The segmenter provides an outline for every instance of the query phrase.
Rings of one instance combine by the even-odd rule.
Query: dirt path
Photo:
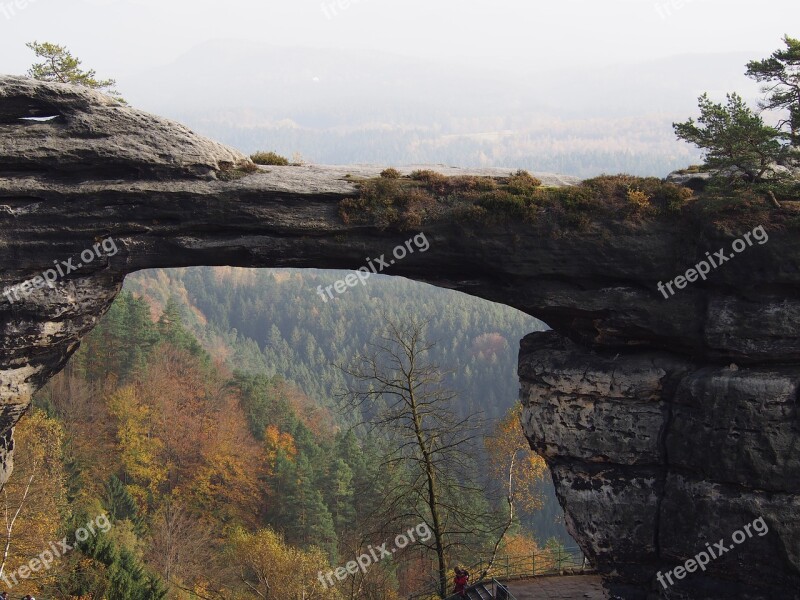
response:
[[[583,599],[596,600],[606,600],[607,597],[601,586],[600,576],[582,575],[579,576],[547,577],[509,582],[508,587],[517,600],[579,600]]]

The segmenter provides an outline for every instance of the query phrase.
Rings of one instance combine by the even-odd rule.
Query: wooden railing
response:
[[[550,575],[566,573],[578,573],[594,570],[579,547],[559,548],[543,549],[533,553],[524,555],[502,555],[497,557],[482,581],[487,582],[494,580],[504,581],[546,575]],[[409,596],[409,600],[433,600],[439,598],[435,574],[432,573],[428,583],[417,592]],[[476,579],[484,570],[488,564],[488,558],[483,558],[467,569],[472,577],[470,584],[479,583]]]
[[[580,548],[574,548],[566,548],[544,549],[529,555],[501,556],[497,557],[487,576],[502,580],[553,574],[558,574],[565,571],[580,571],[592,569]],[[489,560],[482,560],[475,567],[473,573],[477,574],[482,573]]]

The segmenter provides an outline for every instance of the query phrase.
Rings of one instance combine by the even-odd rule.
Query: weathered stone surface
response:
[[[797,404],[800,285],[800,238],[792,231],[770,230],[769,244],[754,246],[668,300],[655,287],[683,273],[710,253],[729,246],[737,234],[713,227],[689,231],[682,222],[599,223],[580,233],[554,236],[546,225],[473,223],[444,216],[421,226],[431,250],[410,255],[385,271],[508,304],[544,320],[555,332],[525,338],[519,355],[525,430],[533,447],[547,457],[571,532],[596,563],[616,598],[798,598],[798,499]],[[12,429],[37,388],[59,370],[116,296],[126,274],[145,268],[214,265],[356,269],[417,234],[341,222],[337,203],[357,190],[346,175],[376,175],[380,167],[269,167],[235,181],[219,180],[219,174],[248,164],[242,154],[195,135],[181,125],[122,106],[91,91],[0,76],[0,289],[29,279],[110,237],[119,251],[89,262],[49,286],[16,300],[0,296],[0,483],[8,477],[12,460]],[[736,530],[761,514],[770,524],[770,533],[739,546],[737,552],[666,591],[660,588],[655,575],[698,553],[698,544]],[[30,116],[58,116],[49,122],[19,121]],[[545,174],[548,184],[572,182]]]
[[[644,598],[652,576],[658,564],[657,528],[658,522],[657,506],[662,493],[661,470],[650,466],[628,467],[612,464],[597,464],[560,460],[550,465],[558,496],[565,508],[565,522],[570,533],[578,537],[585,553],[603,575],[607,586],[615,594],[625,598]]]
[[[644,352],[610,357],[607,353],[591,352],[553,332],[526,335],[521,346],[519,371],[522,384],[523,428],[534,449],[548,459],[566,515],[566,525],[605,575],[607,585],[617,598],[795,598],[800,585],[800,531],[795,523],[800,505],[799,423],[797,409],[800,368],[792,366],[756,367],[705,367],[661,353]],[[752,523],[762,517],[770,531],[750,537],[701,571],[664,589],[657,574],[670,572],[712,544]],[[775,577],[764,577],[775,569]]]
[[[723,352],[737,353],[750,358],[759,357],[770,358],[783,361],[795,361],[800,359],[800,336],[790,335],[800,327],[800,301],[785,295],[771,295],[765,294],[755,298],[727,297],[714,297],[709,300],[705,330],[705,341],[709,347],[722,349]]]
[[[221,168],[249,162],[243,155],[220,144],[196,135],[183,126],[123,105],[109,97],[89,89],[55,84],[45,85],[30,79],[18,77],[4,77],[0,83],[0,126],[4,130],[0,140],[0,155],[3,159],[2,170],[27,174],[40,173],[49,176],[93,178],[98,160],[103,162],[104,179],[133,179],[155,177],[214,177]],[[56,117],[46,122],[30,120],[49,117]]]
[[[737,484],[746,488],[778,493],[800,493],[800,416],[797,405],[800,370],[796,367],[776,367],[768,369],[727,367],[700,369],[684,379],[673,399],[672,422],[665,442],[670,464],[717,482]]]
[[[519,373],[522,384],[523,428],[531,441],[533,449],[543,456],[556,461],[564,457],[590,463],[609,463],[617,465],[652,465],[661,462],[663,449],[660,442],[667,409],[663,401],[665,387],[670,388],[670,378],[687,367],[667,354],[645,353],[627,356],[607,356],[582,352],[580,347],[554,332],[528,335],[523,341],[520,354]]]
[[[523,428],[534,449],[548,459],[559,496],[565,509],[567,527],[600,569],[613,592],[623,598],[643,598],[659,563],[658,524],[666,461],[663,440],[669,419],[669,395],[690,365],[667,354],[651,352],[612,356],[589,351],[553,332],[526,335],[521,345],[519,371],[522,384]]]
[[[761,600],[771,599],[784,600],[796,599],[800,593],[800,534],[797,527],[797,518],[800,502],[796,494],[775,493],[716,483],[693,475],[671,472],[666,480],[660,518],[660,553],[664,563],[658,567],[663,573],[711,548],[717,557],[712,559],[704,572],[698,571],[679,581],[664,594],[663,586],[654,581],[653,589],[668,598],[705,598],[719,600],[734,598]],[[762,518],[768,532],[762,535],[752,522]],[[721,541],[727,549],[724,555],[715,545]]]
[[[701,189],[705,187],[711,179],[713,173],[709,172],[695,172],[675,171],[667,175],[666,180],[679,185],[689,187],[693,189]]]

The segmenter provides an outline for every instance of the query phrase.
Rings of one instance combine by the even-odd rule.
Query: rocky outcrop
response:
[[[712,178],[712,174],[710,171],[688,170],[673,171],[667,175],[666,180],[679,185],[689,187],[693,189],[698,190],[705,188]]]
[[[721,227],[688,227],[680,221],[595,223],[580,233],[552,235],[545,224],[477,223],[445,216],[422,225],[431,248],[397,261],[384,271],[461,291],[518,308],[545,321],[554,331],[525,338],[519,354],[525,429],[531,443],[549,462],[571,532],[594,560],[617,598],[795,598],[800,580],[798,533],[797,383],[800,378],[800,240],[792,231],[768,228],[769,243],[753,245],[668,299],[656,288],[722,247],[730,249],[734,234]],[[0,299],[0,481],[8,474],[13,448],[11,431],[36,389],[61,368],[115,297],[126,274],[145,268],[215,265],[356,269],[407,241],[414,234],[341,221],[337,203],[356,191],[349,175],[377,174],[374,168],[268,167],[253,174],[247,158],[174,124],[81,89],[0,76],[0,288],[31,281],[66,260],[74,267],[45,286],[32,284]],[[762,517],[770,532],[753,537],[665,590],[656,577]],[[104,251],[103,240],[113,240],[114,252]],[[55,116],[47,121],[19,119]]]
[[[798,509],[798,435],[798,369],[792,366],[749,367],[713,366],[665,352],[644,351],[627,356],[588,351],[553,332],[531,334],[523,340],[520,358],[524,429],[534,449],[547,458],[572,532],[578,532],[612,590],[621,598],[653,597],[723,599],[730,598],[797,598],[800,581],[797,570],[800,535],[791,515]],[[736,546],[698,572],[665,589],[653,576],[666,573],[723,539],[726,547]],[[732,535],[761,517],[770,531],[733,545]]]

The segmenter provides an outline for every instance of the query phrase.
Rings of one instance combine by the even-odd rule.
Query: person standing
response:
[[[455,575],[454,580],[454,594],[459,594],[462,598],[466,598],[466,588],[468,584],[469,577],[469,573],[465,570],[456,567],[454,570]]]

